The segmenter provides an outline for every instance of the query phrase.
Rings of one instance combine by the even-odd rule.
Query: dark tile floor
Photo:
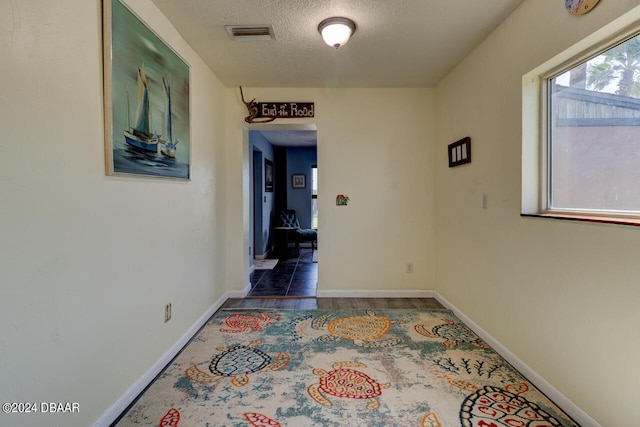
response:
[[[248,298],[255,297],[315,297],[317,288],[317,278],[318,264],[312,261],[313,251],[309,248],[301,248],[299,255],[280,259],[274,269],[270,270],[254,270],[250,277],[252,287],[250,292],[247,296]]]

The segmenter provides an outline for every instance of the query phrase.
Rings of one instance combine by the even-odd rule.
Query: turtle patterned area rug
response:
[[[575,422],[485,343],[448,310],[408,310],[394,309],[373,311],[357,310],[260,311],[254,310],[223,310],[214,315],[188,345],[126,412],[115,426],[276,426],[293,427],[316,426],[540,427],[577,426]]]

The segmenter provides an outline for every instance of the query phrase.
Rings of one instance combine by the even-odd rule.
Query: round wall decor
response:
[[[573,15],[582,15],[587,13],[593,9],[597,4],[600,0],[565,0],[565,7],[568,12]]]

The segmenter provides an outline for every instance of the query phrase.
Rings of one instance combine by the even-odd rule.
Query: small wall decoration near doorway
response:
[[[449,167],[453,167],[461,165],[467,163],[471,163],[471,142],[470,137],[466,137],[458,141],[448,145]]]
[[[273,192],[274,173],[273,170],[273,162],[267,159],[265,159],[265,192]]]
[[[565,0],[565,7],[568,12],[573,15],[581,15],[585,14],[589,12],[598,4],[599,0]]]
[[[348,203],[350,199],[347,195],[339,194],[336,197],[336,205],[339,206],[346,206]]]
[[[179,56],[124,4],[119,0],[105,0],[103,10],[104,44],[103,48],[104,66],[105,156],[106,175],[131,175],[170,178],[186,180],[190,179],[190,133],[189,88],[190,66]]]
[[[306,188],[306,175],[302,174],[293,174],[292,177],[292,187],[296,189],[302,189]]]

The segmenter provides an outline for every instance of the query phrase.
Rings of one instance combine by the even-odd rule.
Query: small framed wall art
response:
[[[302,174],[293,174],[292,177],[292,187],[298,189],[302,189],[306,188],[306,175]]]
[[[470,137],[466,137],[449,145],[448,144],[448,149],[449,167],[453,167],[472,162],[471,161],[471,142]]]
[[[265,159],[265,171],[264,169],[265,175],[264,182],[265,188],[265,192],[273,192],[274,178],[274,167],[273,162],[267,159]]]

